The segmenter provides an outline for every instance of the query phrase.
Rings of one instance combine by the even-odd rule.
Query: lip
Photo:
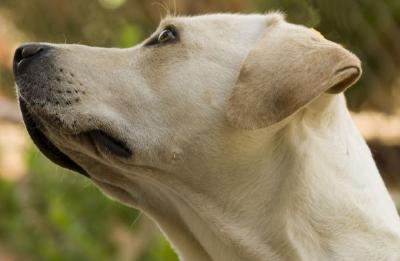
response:
[[[43,133],[38,126],[38,122],[33,114],[29,112],[26,102],[23,99],[19,98],[19,103],[24,122],[27,130],[30,136],[34,143],[45,156],[52,161],[58,165],[62,167],[79,173],[86,177],[90,178],[87,172],[80,166],[69,157],[58,149]]]
[[[104,150],[121,158],[128,158],[132,156],[132,150],[123,142],[119,140],[118,140],[104,132],[100,130],[93,130],[85,133],[85,134],[92,139],[95,143],[96,144]]]

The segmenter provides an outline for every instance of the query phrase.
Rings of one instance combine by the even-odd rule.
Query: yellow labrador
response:
[[[194,261],[279,260],[400,260],[400,226],[398,214],[379,174],[366,144],[354,125],[347,109],[343,92],[358,80],[361,74],[361,65],[357,57],[339,45],[326,39],[315,30],[286,22],[280,13],[263,15],[216,14],[193,17],[166,17],[152,37],[130,49],[106,49],[75,45],[26,44],[16,50],[14,66],[20,104],[27,128],[33,140],[46,156],[62,166],[84,174],[108,195],[124,203],[142,210],[154,220],[172,243],[182,260]]]

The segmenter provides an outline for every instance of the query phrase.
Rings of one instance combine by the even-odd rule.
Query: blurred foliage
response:
[[[162,6],[167,6],[174,14],[175,8],[178,14],[194,14],[216,12],[263,12],[267,10],[280,10],[286,13],[289,21],[306,25],[318,29],[329,39],[341,43],[358,55],[363,61],[364,75],[361,81],[347,93],[351,108],[357,110],[364,107],[368,107],[391,113],[396,101],[374,98],[379,90],[391,93],[396,87],[400,58],[400,0],[333,0],[195,0],[157,0],[153,1],[127,0],[0,0],[0,15],[6,16],[25,36],[25,41],[32,41],[85,44],[98,46],[127,48],[134,45],[149,35],[156,27],[161,17],[166,12]],[[97,190],[77,176],[71,175],[55,167],[36,152],[30,151],[28,155],[29,175],[19,183],[10,183],[0,180],[0,243],[29,260],[118,260],[116,243],[109,239],[113,224],[122,224],[127,231],[135,232],[136,227],[132,225],[139,212],[108,200]],[[163,238],[157,238],[144,248],[140,260],[177,260],[176,256]],[[7,64],[0,63],[0,85],[5,87],[0,92],[11,96],[14,92],[11,70],[11,58]],[[0,36],[0,50],[2,41],[6,36]]]
[[[36,150],[32,150],[28,154],[27,160],[30,173],[21,183],[17,184],[0,180],[0,211],[2,215],[0,219],[0,242],[10,249],[14,249],[23,259],[34,260],[117,260],[116,243],[111,240],[113,224],[122,224],[125,230],[134,232],[135,228],[133,224],[138,217],[138,211],[129,208],[105,198],[98,190],[75,174],[68,173],[50,163]],[[176,256],[165,241],[161,238],[154,241],[143,250],[141,261],[176,260]]]

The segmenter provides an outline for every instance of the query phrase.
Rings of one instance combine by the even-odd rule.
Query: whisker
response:
[[[157,6],[162,7],[160,8],[166,12],[166,15],[164,16],[161,15],[161,20],[163,17],[170,16],[171,13],[167,5],[163,2],[160,2],[156,1],[158,2],[154,2],[151,4]]]
[[[133,221],[130,226],[131,228],[137,224],[141,218],[142,216],[142,212],[140,212]]]

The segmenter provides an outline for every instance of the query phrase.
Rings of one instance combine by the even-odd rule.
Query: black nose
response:
[[[25,68],[30,62],[41,54],[48,50],[50,47],[46,45],[40,44],[26,44],[21,46],[15,51],[13,66],[14,72],[14,74],[16,74],[22,72],[23,68]]]

